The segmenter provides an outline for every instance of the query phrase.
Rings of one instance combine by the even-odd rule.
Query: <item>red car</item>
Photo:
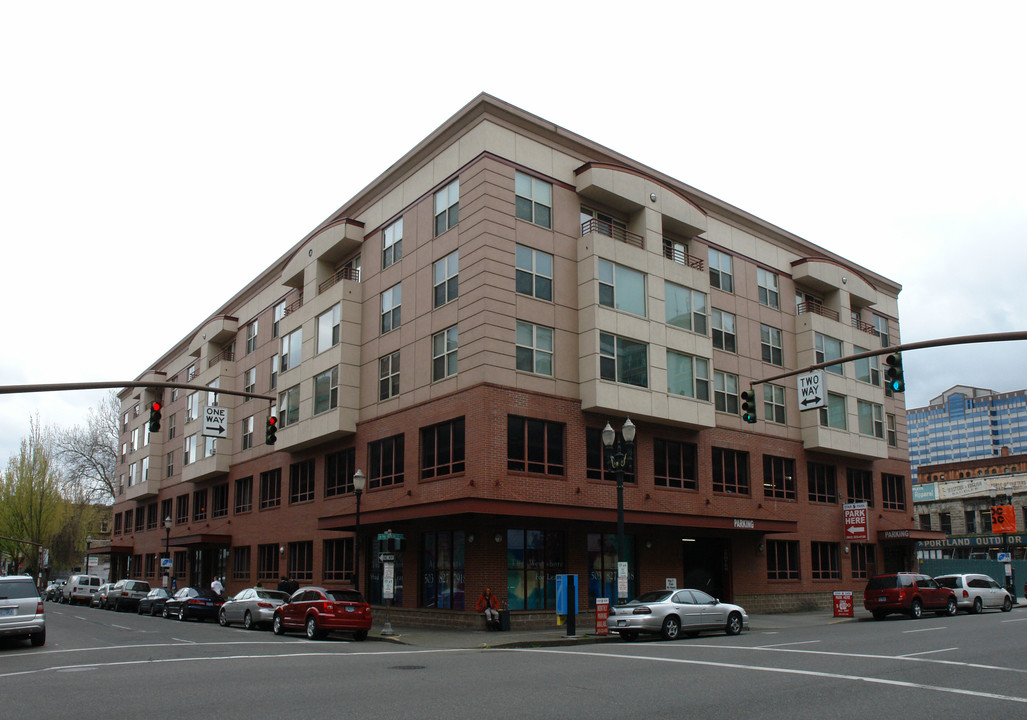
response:
[[[864,607],[873,614],[875,619],[880,620],[890,613],[904,613],[915,619],[919,619],[925,610],[934,611],[941,615],[955,616],[957,609],[957,599],[952,589],[942,586],[929,576],[913,573],[896,573],[876,576],[869,580],[864,593]]]
[[[272,621],[273,632],[280,636],[288,630],[303,630],[308,639],[321,639],[329,632],[336,631],[352,633],[356,641],[365,640],[371,627],[372,619],[370,606],[359,592],[354,590],[330,590],[318,587],[304,587],[294,592],[288,602],[275,609]]]

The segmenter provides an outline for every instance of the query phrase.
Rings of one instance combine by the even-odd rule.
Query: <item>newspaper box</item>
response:
[[[834,601],[834,617],[854,617],[853,595],[852,591],[836,591],[833,593]]]

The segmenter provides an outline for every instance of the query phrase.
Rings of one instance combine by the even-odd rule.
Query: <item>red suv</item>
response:
[[[370,606],[359,592],[354,590],[328,590],[318,587],[305,587],[294,592],[289,601],[275,609],[272,621],[273,632],[280,636],[288,630],[304,630],[308,639],[321,639],[330,631],[351,632],[357,641],[365,640],[371,627],[372,619]]]
[[[935,611],[940,615],[956,615],[957,602],[954,590],[942,586],[929,576],[913,573],[896,573],[876,576],[869,580],[864,593],[864,607],[872,613],[875,619],[880,620],[891,613],[904,613],[915,619],[919,619],[925,610]]]

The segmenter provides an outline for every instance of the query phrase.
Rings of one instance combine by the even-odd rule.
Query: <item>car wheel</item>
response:
[[[162,611],[162,617],[166,619],[169,619],[170,615],[169,616],[168,608],[165,606]]]
[[[365,629],[355,631],[354,636],[355,641],[362,641],[366,640],[369,632]]]
[[[921,600],[917,599],[913,601],[910,612],[910,617],[913,619],[920,619],[923,613]]]
[[[680,621],[676,616],[668,616],[664,621],[661,628],[661,634],[664,639],[669,640],[676,640],[680,633],[681,628]]]
[[[306,639],[313,640],[319,639],[324,635],[318,630],[315,616],[312,615],[307,618],[305,625]]]
[[[735,611],[729,614],[725,630],[727,635],[737,635],[743,630],[743,623],[741,615]]]
[[[282,619],[279,613],[273,616],[272,627],[273,633],[276,635],[284,635],[284,628],[282,624]]]
[[[219,611],[218,618],[218,622],[220,626],[225,627],[229,626],[229,622],[224,608]]]
[[[34,647],[39,647],[45,645],[46,636],[45,628],[42,632],[34,633],[31,636],[31,645]]]
[[[187,615],[185,605],[179,608],[177,617],[179,621],[187,621]]]
[[[254,629],[254,625],[250,611],[246,611],[244,616],[244,620],[243,625],[246,630],[250,630]]]
[[[982,601],[980,597],[976,597],[973,602],[971,613],[974,614],[980,614],[983,609],[983,605]]]
[[[1008,595],[1003,602],[1002,611],[1005,612],[1011,612],[1013,604],[1012,600]]]
[[[957,615],[957,605],[956,601],[954,597],[949,597],[944,614],[949,617]]]
[[[634,631],[622,631],[620,634],[622,639],[626,642],[633,642],[638,639],[638,632]]]

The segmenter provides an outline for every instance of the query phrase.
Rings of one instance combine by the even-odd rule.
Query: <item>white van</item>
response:
[[[64,603],[73,604],[80,602],[86,605],[90,605],[94,594],[98,591],[102,581],[100,576],[80,574],[71,576],[63,588],[61,600]]]

